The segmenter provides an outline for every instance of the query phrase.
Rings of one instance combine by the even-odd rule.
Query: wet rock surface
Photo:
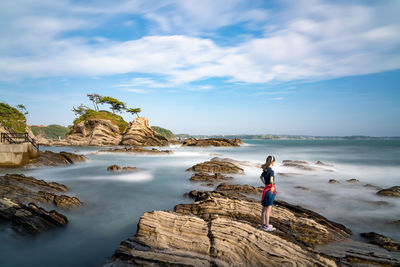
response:
[[[35,159],[23,167],[26,168],[35,168],[37,167],[56,166],[68,165],[73,164],[79,162],[84,162],[88,159],[85,156],[77,154],[67,152],[63,152],[57,153],[50,151],[47,150],[43,152],[41,150],[39,158]]]
[[[27,234],[32,235],[40,233],[54,228],[66,226],[68,222],[68,218],[54,210],[49,211],[49,212],[39,207],[33,203],[26,205],[17,202],[10,199],[1,197],[0,200],[0,221],[7,222],[11,222],[11,228],[16,232],[22,234]]]
[[[125,171],[136,171],[137,169],[138,168],[129,166],[123,167],[118,166],[120,165],[112,165],[108,167],[107,166],[107,171],[112,171],[116,172],[120,171],[124,172]]]
[[[63,193],[68,191],[68,188],[64,185],[54,182],[46,182],[42,180],[38,180],[32,177],[27,177],[22,174],[7,174],[0,177],[0,197],[5,197],[17,202],[26,203],[32,202],[37,203],[50,203],[62,208],[74,208],[82,205],[82,202],[78,198],[65,195],[61,195],[58,193]]]
[[[357,179],[354,178],[346,180],[346,182],[351,183],[357,183],[361,182]]]
[[[195,173],[190,179],[191,181],[195,181],[212,182],[216,182],[226,180],[230,180],[234,178],[232,177],[226,176],[219,173],[210,174],[208,173],[201,172],[199,173]]]
[[[129,153],[142,154],[170,154],[174,153],[170,150],[159,150],[155,148],[150,149],[146,149],[141,147],[133,146],[134,147],[115,148],[108,149],[104,150],[100,150],[97,152],[120,152],[124,153],[125,152]]]
[[[240,166],[225,159],[214,158],[209,161],[197,164],[186,170],[188,171],[201,172],[215,173],[234,174],[239,173],[243,173],[244,171]]]
[[[175,265],[188,266],[307,266],[317,265],[322,266],[336,266],[336,261],[313,251],[315,245],[344,240],[349,237],[351,232],[346,227],[328,220],[322,216],[309,210],[280,201],[276,205],[272,214],[271,222],[278,230],[274,232],[265,232],[260,229],[261,211],[262,207],[259,201],[245,196],[239,192],[231,191],[190,191],[189,196],[197,198],[193,204],[182,204],[175,206],[174,212],[158,211],[145,213],[140,219],[136,235],[122,242],[111,259],[104,266],[156,265],[169,266]]]
[[[252,186],[248,185],[232,184],[223,183],[219,185],[218,185],[215,191],[230,191],[238,193],[248,194],[255,195],[259,195],[263,193],[264,187],[261,186],[256,188]]]
[[[231,139],[223,138],[214,138],[202,139],[190,138],[185,140],[182,144],[182,146],[194,146],[207,147],[211,146],[220,147],[234,147],[239,146],[244,143],[238,138]]]
[[[371,232],[367,233],[362,233],[360,234],[361,236],[369,241],[369,243],[374,244],[391,251],[400,252],[400,243],[394,240],[389,237],[378,234],[374,232]]]
[[[330,179],[329,182],[329,183],[334,184],[339,184],[340,182],[338,180],[334,179]]]
[[[126,132],[122,137],[121,145],[140,146],[167,146],[169,142],[165,137],[152,130],[148,122],[147,118],[140,117],[135,119],[134,121],[130,123]]]
[[[393,187],[385,189],[383,189],[377,192],[377,194],[381,196],[396,197],[400,197],[400,186],[393,186]]]

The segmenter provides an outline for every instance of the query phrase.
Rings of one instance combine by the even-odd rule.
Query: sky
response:
[[[148,118],[151,124],[167,128],[176,133],[201,134],[286,134],[340,136],[351,135],[400,136],[400,1],[300,0],[296,1],[248,0],[186,0],[164,1],[143,0],[85,1],[59,0],[14,0],[0,2],[0,101],[11,105],[24,104],[30,112],[27,116],[28,124],[50,124],[71,125],[74,118],[73,107],[81,104],[92,106],[86,94],[93,93],[114,97],[126,103],[128,107],[141,107],[141,115]],[[132,121],[134,116],[122,112],[125,120]]]

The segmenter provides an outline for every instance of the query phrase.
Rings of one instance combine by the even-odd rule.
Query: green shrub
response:
[[[15,132],[20,133],[25,133],[26,131],[26,119],[24,115],[19,111],[15,108],[5,103],[0,103],[0,123],[5,126],[13,129]]]
[[[102,110],[100,111],[96,111],[91,109],[87,109],[84,114],[83,114],[78,118],[73,121],[74,125],[75,125],[83,121],[86,121],[92,119],[100,119],[109,120],[114,124],[118,126],[121,133],[123,133],[126,131],[128,124],[121,116],[112,113],[107,111]]]

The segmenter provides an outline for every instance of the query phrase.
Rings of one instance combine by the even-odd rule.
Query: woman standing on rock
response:
[[[265,186],[263,193],[261,202],[263,207],[261,217],[262,215],[262,229],[266,231],[272,231],[277,230],[269,223],[269,219],[273,204],[276,194],[275,179],[274,172],[271,167],[275,162],[275,157],[271,155],[267,157],[265,164],[262,165],[263,172],[260,177]]]

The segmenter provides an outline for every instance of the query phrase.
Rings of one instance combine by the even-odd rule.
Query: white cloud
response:
[[[130,92],[140,94],[147,94],[148,92],[148,91],[141,89],[130,88],[126,88],[123,90]]]
[[[38,0],[43,10],[56,10],[61,16],[40,15],[37,7],[30,3],[18,10],[17,5],[1,3],[0,7],[9,7],[13,16],[0,11],[9,27],[0,33],[0,80],[32,77],[67,76],[95,76],[134,73],[162,75],[166,79],[161,81],[148,78],[136,78],[129,82],[118,86],[137,90],[141,87],[157,88],[168,87],[214,77],[228,78],[230,82],[257,83],[267,83],[273,81],[312,80],[380,72],[400,68],[400,19],[394,15],[382,14],[382,7],[357,5],[345,2],[299,1],[283,10],[273,12],[255,7],[247,7],[248,1],[203,1],[199,4],[191,1],[173,1],[166,3],[150,1],[123,1],[110,5],[106,0],[95,6],[74,6],[66,0],[54,5],[53,1]],[[111,40],[97,35],[93,38],[79,37],[67,37],[62,34],[73,30],[100,27],[107,17],[123,13],[138,14],[156,23],[158,35],[147,36],[136,40],[126,41]],[[264,36],[248,38],[244,42],[221,46],[211,39],[194,35],[241,22],[250,22],[265,29]],[[85,18],[85,14],[94,14],[102,18],[91,20]],[[385,2],[395,8],[399,6],[396,2]],[[178,35],[164,35],[173,32],[183,33]],[[34,9],[39,14],[32,14],[29,9]],[[184,36],[190,29],[192,34]]]

